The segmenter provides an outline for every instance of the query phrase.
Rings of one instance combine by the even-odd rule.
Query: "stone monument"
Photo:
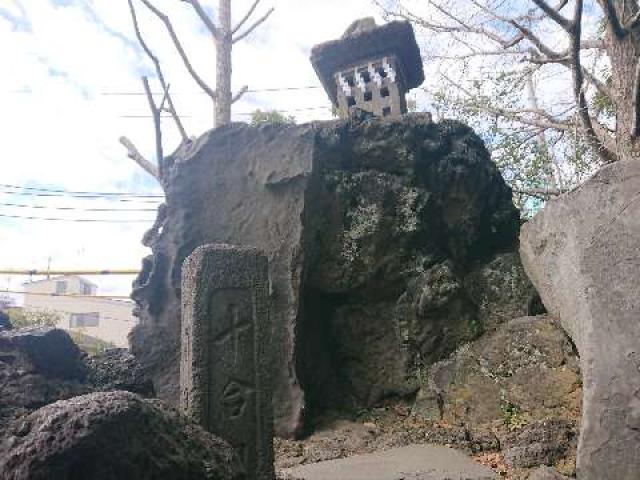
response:
[[[408,111],[405,96],[409,90],[418,86],[425,80],[421,56],[410,22],[394,21],[379,27],[371,17],[358,20],[351,25],[340,39],[328,42],[315,46],[312,51],[311,62],[334,106],[338,108],[342,118],[347,118],[354,107],[379,117],[398,117]]]
[[[184,262],[182,277],[182,337],[180,383],[182,410],[206,429],[227,441],[235,448],[243,462],[248,480],[271,480],[275,477],[273,463],[273,422],[271,389],[272,349],[268,308],[268,260],[258,249],[225,245],[205,245],[195,250]]]

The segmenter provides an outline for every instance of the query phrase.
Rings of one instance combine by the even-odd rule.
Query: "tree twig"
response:
[[[155,146],[159,177],[162,178],[163,174],[163,161],[164,159],[162,143],[161,122],[161,109],[157,107],[150,89],[147,77],[143,76],[142,80],[145,92],[152,115],[154,124],[155,136]],[[166,92],[162,102],[163,104],[166,97]]]
[[[184,142],[188,141],[189,138],[176,110],[169,92],[169,86],[166,82],[158,57],[153,53],[148,45],[145,41],[140,30],[136,12],[132,0],[128,0],[129,7],[136,36],[141,46],[147,55],[151,60],[155,66],[156,74],[163,90],[167,103],[169,112],[173,118],[174,121]]]
[[[545,0],[533,0],[534,3],[545,13],[554,21],[563,28],[568,31],[571,27],[571,21],[570,21],[559,13],[558,7],[554,8],[549,5]],[[566,5],[566,3],[563,4],[561,3],[562,6]]]
[[[161,11],[148,0],[141,0],[149,10],[150,10],[163,22],[182,61],[189,73],[196,82],[214,102],[217,97],[216,93],[197,73],[192,66],[186,53],[178,37],[168,16]]]
[[[157,167],[143,157],[139,152],[131,140],[130,140],[125,136],[121,136],[119,140],[122,145],[127,149],[127,156],[131,159],[135,161],[140,167],[160,182],[160,177],[159,172]]]
[[[261,24],[266,21],[271,14],[272,14],[275,9],[271,8],[265,15],[260,18],[249,27],[246,31],[235,38],[233,38],[232,43],[236,43],[240,41],[246,37],[250,34]]]
[[[245,85],[233,96],[231,102],[232,104],[235,103],[240,100],[245,93],[247,93],[248,89],[248,86]]]
[[[222,34],[215,24],[213,22],[204,9],[198,0],[182,0],[192,5],[197,14],[213,36],[215,40],[219,41]]]
[[[246,14],[237,24],[232,30],[231,33],[232,35],[236,33],[246,22],[251,16],[257,7],[261,0],[255,0],[253,4],[250,8]]]

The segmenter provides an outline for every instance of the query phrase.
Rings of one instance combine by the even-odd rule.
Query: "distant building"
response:
[[[338,108],[342,118],[348,118],[351,109],[358,108],[379,117],[398,117],[407,112],[406,94],[409,90],[418,86],[424,81],[424,70],[420,53],[411,24],[407,22],[394,21],[378,27],[373,18],[366,18],[354,22],[340,39],[331,41],[315,46],[312,50],[311,61],[318,76],[334,107]]]
[[[137,321],[132,314],[134,303],[127,300],[119,300],[97,297],[97,286],[82,277],[76,276],[62,276],[43,280],[26,283],[25,287],[24,310],[46,310],[58,313],[61,319],[56,326],[61,329],[80,332],[114,344],[119,347],[128,347],[127,335]]]

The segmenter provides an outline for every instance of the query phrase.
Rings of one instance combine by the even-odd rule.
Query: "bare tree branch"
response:
[[[145,92],[152,115],[154,124],[156,154],[159,176],[161,179],[163,175],[163,159],[164,159],[162,143],[161,124],[161,110],[156,105],[152,95],[147,77],[142,76],[142,80]],[[165,94],[162,103],[164,103]]]
[[[122,145],[127,149],[127,156],[134,161],[143,169],[157,180],[160,181],[160,177],[159,172],[157,167],[143,157],[139,152],[133,143],[125,136],[121,136],[119,140]]]
[[[583,86],[584,80],[584,75],[580,55],[580,43],[582,28],[583,0],[575,0],[574,13],[574,17],[569,30],[571,44],[570,48],[573,67],[573,88],[579,115],[584,131],[586,142],[607,162],[615,162],[617,158],[613,151],[607,148],[598,136],[594,129],[587,102]],[[537,2],[541,0],[533,0]]]
[[[153,12],[164,24],[184,65],[192,77],[196,82],[207,94],[214,102],[217,97],[216,92],[208,86],[204,80],[194,70],[182,45],[177,36],[169,17],[152,4],[149,0],[141,0],[147,8]]]
[[[255,1],[246,14],[237,24],[232,30],[231,33],[232,35],[236,33],[246,22],[251,16],[257,7],[261,0],[255,0]]]
[[[235,103],[240,100],[245,93],[247,93],[248,89],[248,86],[245,85],[233,96],[231,102],[232,104]]]
[[[188,3],[193,7],[197,14],[208,29],[216,41],[219,41],[222,34],[213,22],[204,9],[198,0],[182,0]]]
[[[534,3],[554,21],[567,31],[571,28],[571,23],[569,20],[559,13],[558,7],[554,8],[549,5],[545,0],[533,0]],[[563,8],[566,3],[560,2]]]
[[[523,188],[511,186],[512,191],[516,193],[533,197],[539,198],[543,200],[547,200],[552,197],[561,195],[569,191],[565,189],[556,189],[534,188]]]
[[[629,32],[640,24],[640,7],[637,12],[626,22],[624,26],[625,32]]]
[[[272,14],[275,9],[271,8],[265,15],[260,18],[249,27],[245,32],[234,38],[233,37],[232,43],[236,43],[247,37],[250,34],[261,24],[266,21],[271,14]]]
[[[135,9],[132,0],[128,0],[129,7],[136,36],[142,48],[154,64],[157,76],[163,90],[168,106],[168,110],[177,126],[183,141],[188,141],[188,136],[174,106],[173,102],[169,93],[169,85],[166,83],[165,78],[160,65],[159,59],[155,56],[142,36],[139,26]]]
[[[621,23],[612,0],[602,0],[604,13],[605,13],[605,18],[611,27],[614,34],[617,38],[621,39],[625,36],[626,32]]]
[[[615,97],[608,86],[594,75],[594,74],[587,69],[583,67],[582,70],[584,75],[589,83],[593,85],[600,93],[609,99],[613,101]]]
[[[572,131],[575,127],[575,123],[558,120],[552,117],[545,112],[540,110],[535,111],[529,110],[521,110],[515,111],[497,107],[493,107],[489,105],[469,107],[468,105],[466,108],[479,112],[506,118],[522,124],[545,129],[552,129],[560,131]],[[470,92],[461,85],[450,78],[446,74],[442,73],[443,78],[455,87],[470,97],[474,95]],[[523,116],[527,114],[534,115],[532,117]]]

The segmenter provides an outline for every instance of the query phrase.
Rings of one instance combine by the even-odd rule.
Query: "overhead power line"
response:
[[[80,195],[61,193],[44,193],[17,191],[0,190],[0,195],[15,195],[33,197],[42,197],[46,198],[57,197],[61,197],[92,200],[106,200],[114,202],[149,204],[154,204],[156,205],[163,200],[163,197],[159,197],[155,199],[148,199],[145,197],[133,198],[135,197],[125,197],[121,198],[112,196],[92,195]]]
[[[52,293],[36,292],[20,291],[16,290],[2,289],[0,293],[4,293],[17,294],[38,296],[57,297],[69,297],[87,299],[94,299],[99,301],[107,299],[117,300],[121,300],[125,299],[130,300],[130,296],[118,295],[93,295],[71,294],[62,294]]]
[[[65,211],[77,211],[100,212],[156,212],[158,209],[152,208],[143,209],[135,208],[123,208],[119,209],[107,208],[88,208],[68,207],[64,207],[40,205],[34,205],[10,203],[4,203],[0,202],[0,206],[4,206],[20,208],[39,209],[49,209]]]
[[[289,113],[293,113],[306,111],[323,110],[331,110],[331,106],[317,106],[315,107],[306,107],[294,109],[276,109],[272,110],[268,109],[263,110],[261,109],[255,109],[265,112],[269,112],[273,111],[284,114]],[[141,118],[152,118],[152,115],[144,114],[140,115],[120,115],[117,117],[122,118],[136,119]],[[243,116],[250,116],[254,115],[255,111],[253,112],[238,112],[240,113],[233,112],[232,115]],[[180,115],[181,118],[194,118],[193,116],[185,115]],[[174,118],[170,115],[162,115],[161,118]]]
[[[257,93],[280,92],[308,90],[318,89],[323,88],[319,85],[310,85],[308,86],[278,87],[266,88],[248,89],[245,93]],[[105,92],[99,93],[104,96],[143,96],[147,94],[141,91],[125,92],[110,92]],[[191,94],[199,94],[206,95],[206,92],[194,92]],[[162,92],[157,92],[152,95],[163,96]],[[182,93],[172,93],[172,95],[189,95]]]
[[[25,275],[34,276],[38,275],[42,276],[47,275],[89,275],[93,276],[100,275],[136,275],[141,271],[138,269],[92,269],[74,270],[70,269],[64,270],[50,270],[22,269],[0,269],[0,274],[17,275]]]
[[[155,221],[155,219],[83,219],[48,217],[40,217],[26,216],[2,214],[0,212],[0,218],[18,219],[27,220],[53,221],[62,222],[89,223],[143,223],[147,222],[151,223]]]
[[[309,85],[307,86],[273,87],[250,89],[245,93],[258,93],[279,92],[320,89],[323,87],[319,85]],[[138,91],[104,91],[99,93],[101,96],[143,96],[147,93]],[[178,92],[172,92],[172,96],[179,95],[206,95],[206,92],[195,91],[190,93]],[[11,94],[30,94],[34,91],[24,90],[13,90],[8,92]],[[163,92],[157,92],[152,95],[162,96]]]
[[[164,195],[156,194],[150,194],[127,192],[107,192],[85,191],[73,191],[61,189],[56,189],[36,187],[24,186],[8,184],[0,184],[1,188],[19,189],[31,191],[55,193],[62,193],[70,195],[81,195],[104,196],[121,196],[130,197],[153,198],[164,198]]]

